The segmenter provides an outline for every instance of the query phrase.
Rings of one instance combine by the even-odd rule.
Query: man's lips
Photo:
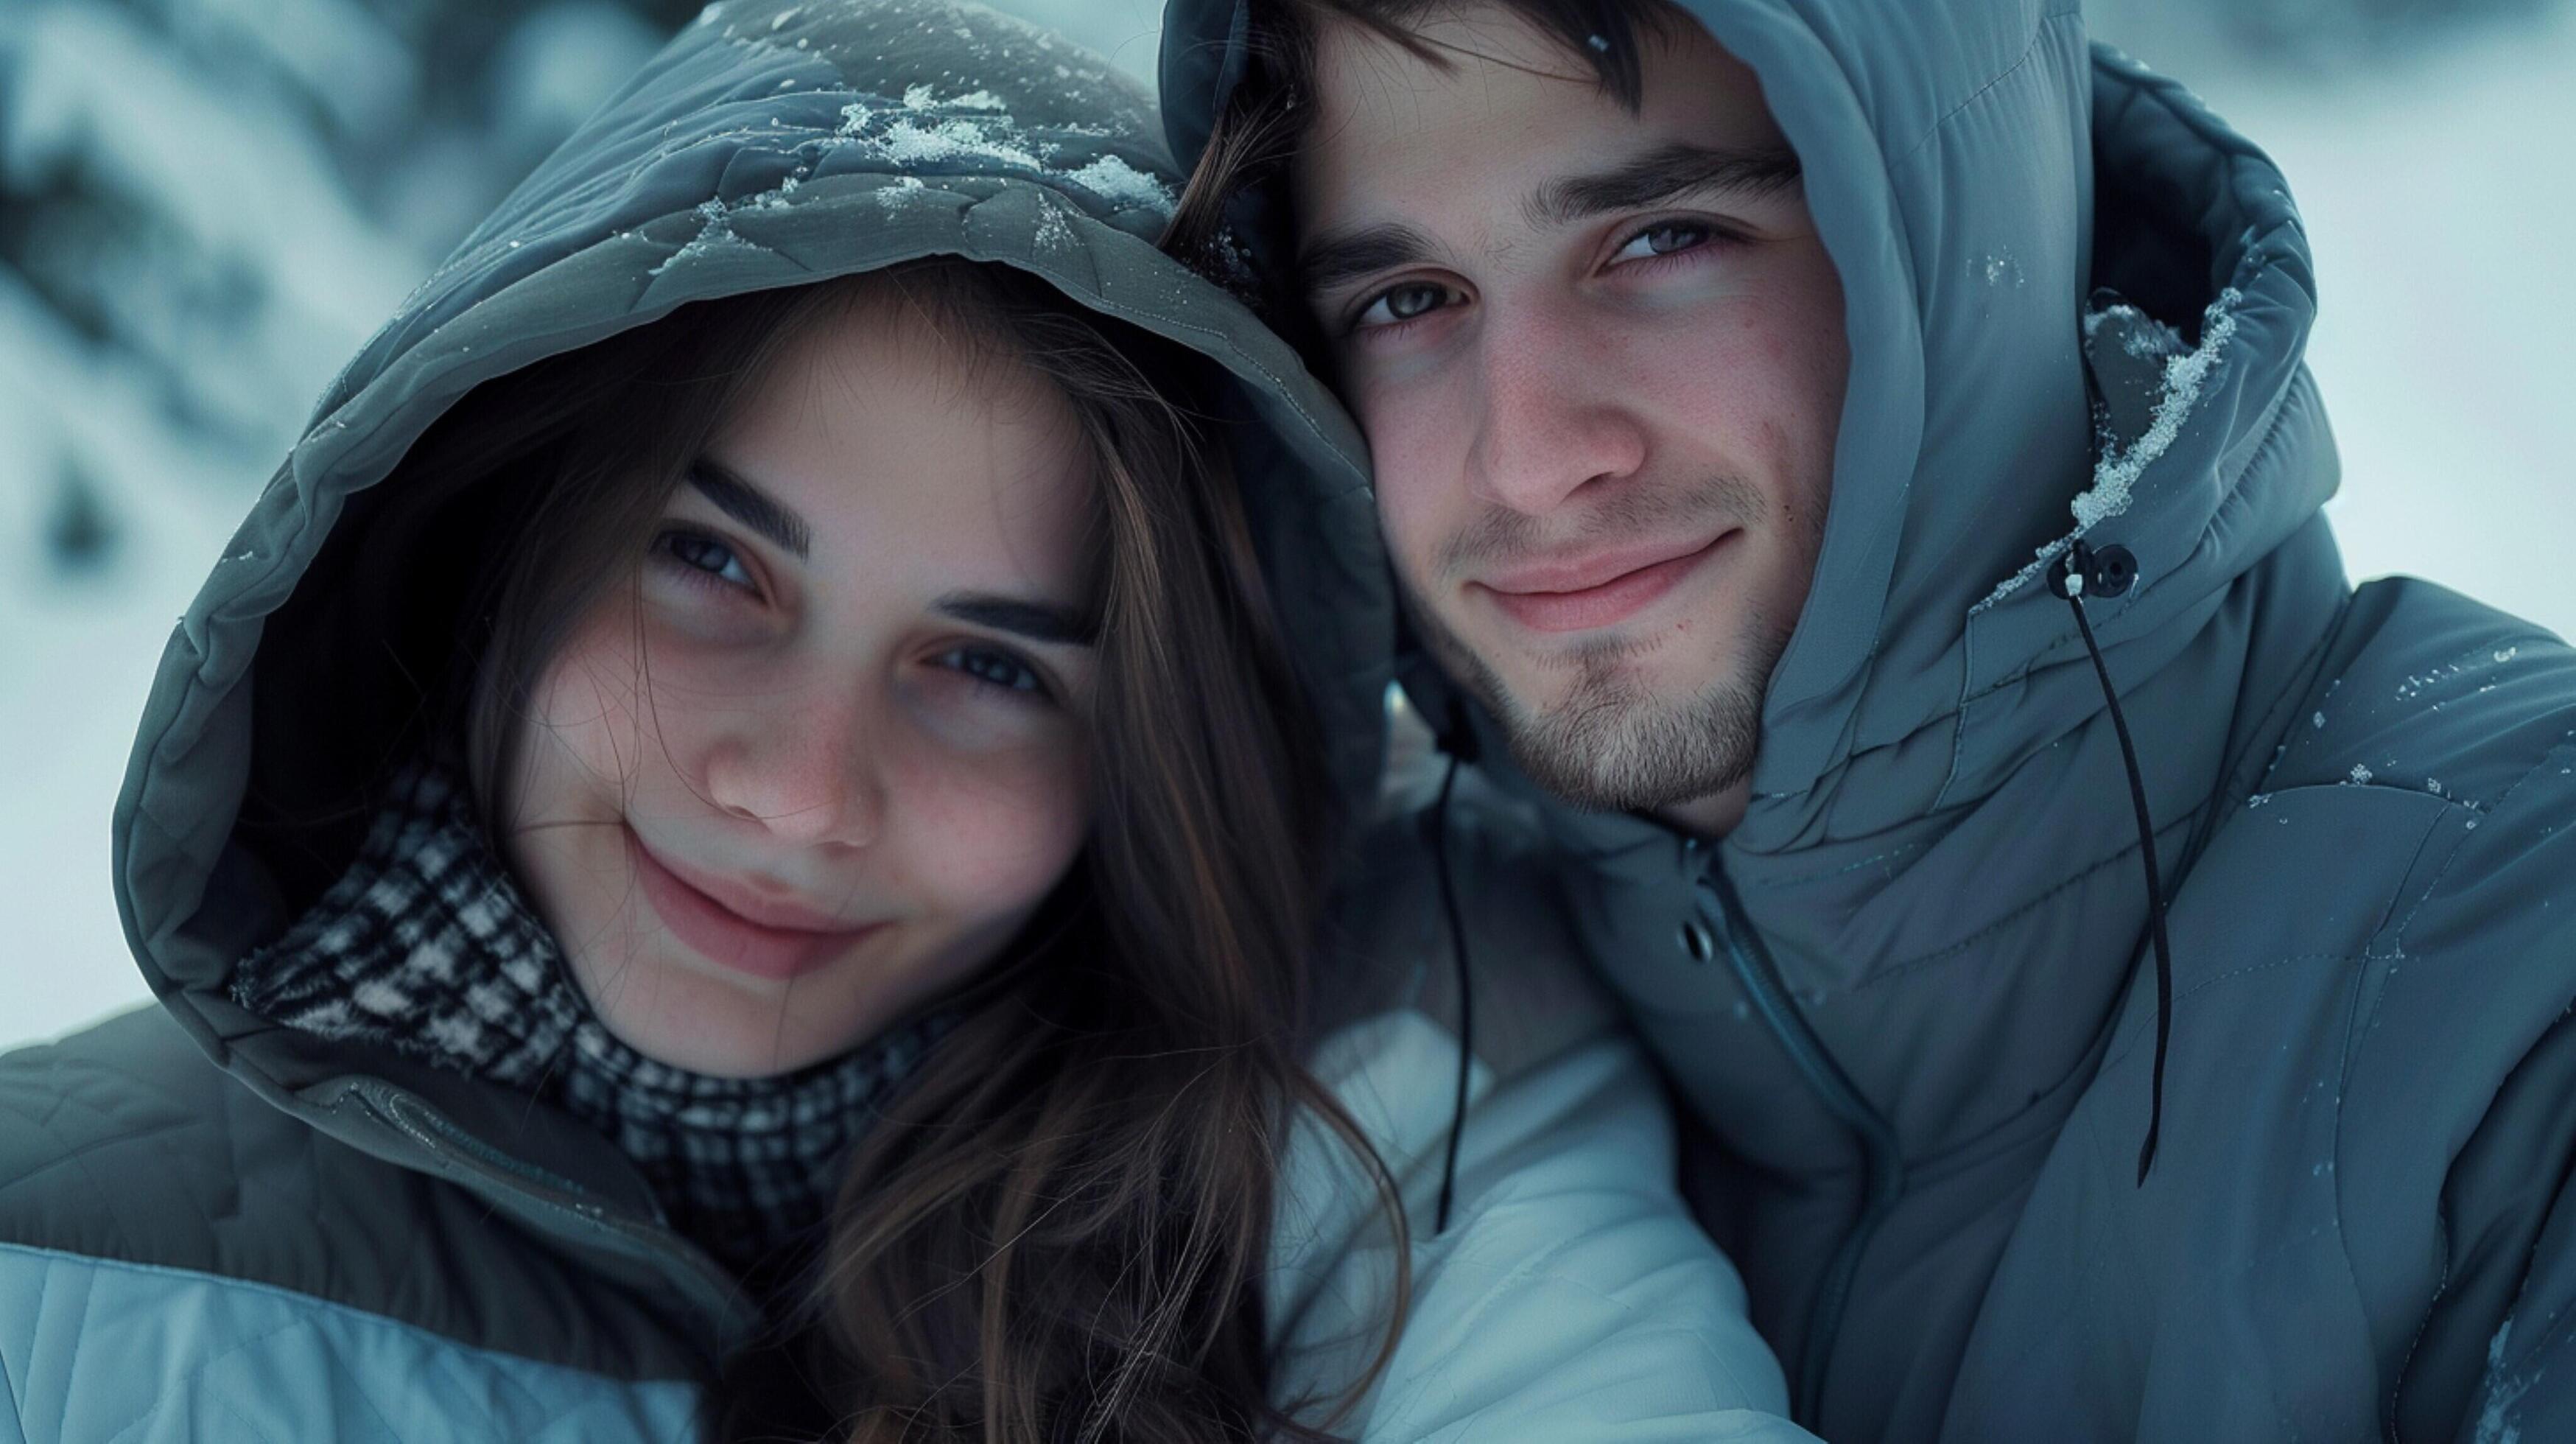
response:
[[[1624,620],[1663,596],[1735,533],[1731,529],[1705,541],[1654,543],[1521,568],[1468,585],[1470,590],[1484,593],[1507,617],[1535,631],[1561,633],[1608,626]]]
[[[640,889],[655,913],[682,943],[714,963],[767,980],[785,980],[813,970],[835,959],[884,923],[853,925],[792,902],[760,898],[716,879],[684,875],[656,855],[629,827],[625,833]]]

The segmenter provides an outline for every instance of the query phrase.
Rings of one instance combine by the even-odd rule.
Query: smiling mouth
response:
[[[815,971],[847,953],[855,944],[886,926],[883,922],[859,925],[787,926],[748,917],[675,871],[652,852],[630,826],[623,829],[638,885],[649,906],[682,944],[707,960],[732,971],[768,981],[784,981]]]
[[[1480,592],[1513,621],[1534,632],[1561,633],[1598,629],[1625,621],[1670,592],[1739,532],[1731,529],[1676,554],[1668,546],[1632,548],[1564,564],[1528,568],[1493,581],[1468,583],[1469,591]]]

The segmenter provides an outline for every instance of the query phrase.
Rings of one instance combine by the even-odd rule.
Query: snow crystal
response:
[[[2488,1385],[2475,1436],[2476,1444],[2519,1444],[2520,1427],[2506,1416],[2536,1380],[2536,1375],[2504,1379],[2507,1345],[2515,1320],[2509,1313],[2491,1339],[2487,1357]]]
[[[2182,338],[2173,328],[2127,305],[2109,307],[2104,314],[2123,313],[2133,318],[2129,332],[2121,342],[2123,353],[2133,359],[2153,359],[2177,353],[2182,349]]]
[[[1586,43],[1589,48],[1600,53],[1608,53],[1611,44],[1605,36],[1598,34],[1587,35]]]
[[[2425,784],[2428,791],[2436,795],[2443,795],[2442,787],[2437,778],[2428,777]]]
[[[2246,804],[2249,810],[2263,807],[2273,801],[2273,794],[2265,793],[2258,793],[2249,797]]]
[[[2316,711],[2312,717],[2312,727],[2317,730],[2322,730],[2326,725],[2326,717],[2322,711]]]
[[[1069,67],[1059,64],[1052,68],[1057,79],[1071,79],[1073,72]]]
[[[1051,199],[1042,199],[1040,203],[1040,215],[1033,241],[1039,250],[1059,250],[1074,246],[1078,239],[1060,206]]]
[[[770,31],[774,33],[783,28],[794,20],[801,12],[801,7],[792,7],[775,15],[770,25]]]
[[[2518,646],[2509,646],[2493,653],[2493,660],[2500,664],[2513,660],[2518,654]]]
[[[1072,180],[1117,205],[1148,209],[1167,216],[1175,206],[1172,193],[1159,179],[1135,169],[1117,155],[1105,155],[1070,173]]]
[[[743,204],[743,208],[764,211],[780,209],[790,204],[789,198],[801,186],[801,181],[797,176],[791,175],[782,180],[777,187],[749,198]]]
[[[731,230],[729,213],[722,201],[710,200],[695,208],[702,224],[698,234],[648,271],[648,276],[657,277],[672,266],[729,246],[749,245]]]
[[[2070,534],[2039,548],[2032,560],[1971,609],[1971,615],[1995,605],[2036,578],[2076,540],[2083,538],[2102,522],[2126,513],[2132,501],[2132,488],[2148,467],[2163,456],[2180,434],[2208,378],[2237,328],[2236,308],[2244,296],[2232,286],[2222,291],[2204,312],[2200,345],[2189,351],[2166,358],[2161,387],[2149,429],[2126,448],[2107,447],[2095,466],[2092,485],[2069,503],[2077,527]]]
[[[944,120],[926,126],[908,117],[892,123],[879,141],[887,158],[903,166],[966,158],[1035,170],[1044,169],[1041,160],[1028,149],[1003,138],[1003,132],[964,118]]]
[[[2349,782],[2356,785],[2367,784],[2372,781],[2374,775],[2369,767],[2365,764],[2355,764],[2348,775]]]
[[[872,117],[873,112],[865,104],[852,103],[842,107],[840,112],[843,122],[838,133],[847,136],[857,136]]]

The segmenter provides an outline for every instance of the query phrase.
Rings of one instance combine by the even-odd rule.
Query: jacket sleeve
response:
[[[1332,1395],[1365,1373],[1394,1307],[1396,1240],[1358,1155],[1311,1118],[1303,1124],[1285,1176],[1271,1309],[1287,1385],[1303,1389],[1301,1416],[1373,1444],[1472,1438],[1482,1444],[1575,1440],[1605,1443],[1810,1439],[1786,1419],[1786,1387],[1774,1356],[1750,1326],[1738,1275],[1692,1221],[1675,1187],[1674,1134],[1665,1101],[1637,1050],[1622,1032],[1603,1031],[1501,1081],[1481,1060],[1473,1068],[1449,1226],[1438,1230],[1436,1214],[1459,1055],[1456,1037],[1421,1011],[1398,1011],[1347,1028],[1321,1051],[1316,1068],[1394,1178],[1409,1222],[1410,1302],[1391,1356],[1364,1397],[1334,1420]]]
[[[2454,1162],[2444,1199],[2451,1255],[2442,1293],[2414,1340],[2394,1433],[2400,1438],[2450,1439],[2460,1444],[2576,1439],[2576,1106],[2576,1014],[2561,1017],[2498,1094],[2482,1127]]]

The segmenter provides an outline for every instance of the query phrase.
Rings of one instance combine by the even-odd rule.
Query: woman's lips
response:
[[[1508,618],[1536,632],[1561,633],[1606,627],[1626,620],[1672,590],[1678,583],[1736,533],[1731,530],[1678,554],[1657,554],[1660,549],[1632,550],[1567,564],[1527,570],[1469,586],[1484,592]]]
[[[745,917],[679,875],[655,856],[630,827],[624,830],[641,890],[656,914],[682,943],[713,963],[765,980],[782,981],[816,970],[845,953],[854,943],[883,925],[807,927],[782,926]]]

